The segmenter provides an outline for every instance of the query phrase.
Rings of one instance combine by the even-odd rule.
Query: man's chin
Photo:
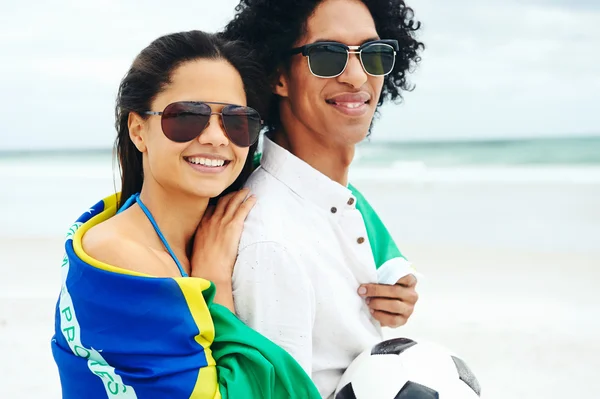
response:
[[[329,131],[333,140],[338,143],[345,146],[351,146],[356,145],[365,140],[369,132],[370,124],[365,124],[363,120],[362,123],[350,124],[343,124],[333,125]]]

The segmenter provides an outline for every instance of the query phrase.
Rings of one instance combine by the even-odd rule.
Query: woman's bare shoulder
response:
[[[82,237],[82,247],[86,254],[99,261],[120,268],[160,277],[168,277],[170,273],[156,253],[139,239],[140,231],[131,222],[125,212],[109,219],[89,229]]]

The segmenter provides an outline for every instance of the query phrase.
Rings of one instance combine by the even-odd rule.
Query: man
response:
[[[420,26],[412,20],[412,11],[400,0],[385,1],[335,0],[243,0],[223,33],[227,38],[243,40],[255,49],[271,79],[274,94],[267,122],[268,132],[264,139],[261,165],[246,184],[259,199],[246,221],[233,276],[233,286],[236,311],[243,321],[288,351],[310,375],[323,398],[331,397],[343,372],[361,351],[382,339],[381,326],[396,327],[406,324],[417,300],[415,277],[375,213],[357,190],[348,184],[348,171],[357,144],[369,133],[376,110],[386,98],[397,99],[408,86],[405,73],[419,60],[418,51],[424,46],[412,36]]]

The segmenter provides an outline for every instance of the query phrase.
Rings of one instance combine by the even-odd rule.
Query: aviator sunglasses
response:
[[[290,54],[301,54],[307,57],[310,71],[315,76],[322,78],[333,78],[341,75],[345,70],[347,66],[350,54],[358,54],[363,68],[366,73],[372,76],[385,76],[392,72],[395,64],[396,53],[399,49],[398,41],[392,39],[388,40],[379,40],[369,41],[359,46],[348,46],[342,43],[325,41],[317,42],[292,49]]]
[[[212,115],[221,115],[222,123],[226,135],[233,144],[239,147],[248,147],[254,144],[258,139],[263,122],[258,112],[250,107],[225,103],[192,101],[171,102],[162,112],[147,111],[143,114],[161,116],[161,127],[166,137],[172,141],[180,143],[188,142],[198,137],[207,126]],[[209,104],[224,105],[222,112],[213,112]]]

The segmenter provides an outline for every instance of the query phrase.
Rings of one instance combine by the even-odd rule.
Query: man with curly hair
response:
[[[357,146],[370,132],[375,113],[385,100],[401,100],[401,91],[411,89],[405,76],[418,61],[423,44],[414,38],[419,26],[403,0],[242,0],[236,8],[236,15],[222,33],[227,39],[246,41],[255,50],[271,80],[273,93],[260,166],[246,184],[259,199],[246,221],[233,276],[233,288],[236,310],[242,320],[292,354],[311,377],[324,398],[332,396],[343,372],[360,352],[382,339],[382,326],[397,327],[405,324],[417,302],[416,279],[380,220],[361,194],[348,183],[348,171]]]

